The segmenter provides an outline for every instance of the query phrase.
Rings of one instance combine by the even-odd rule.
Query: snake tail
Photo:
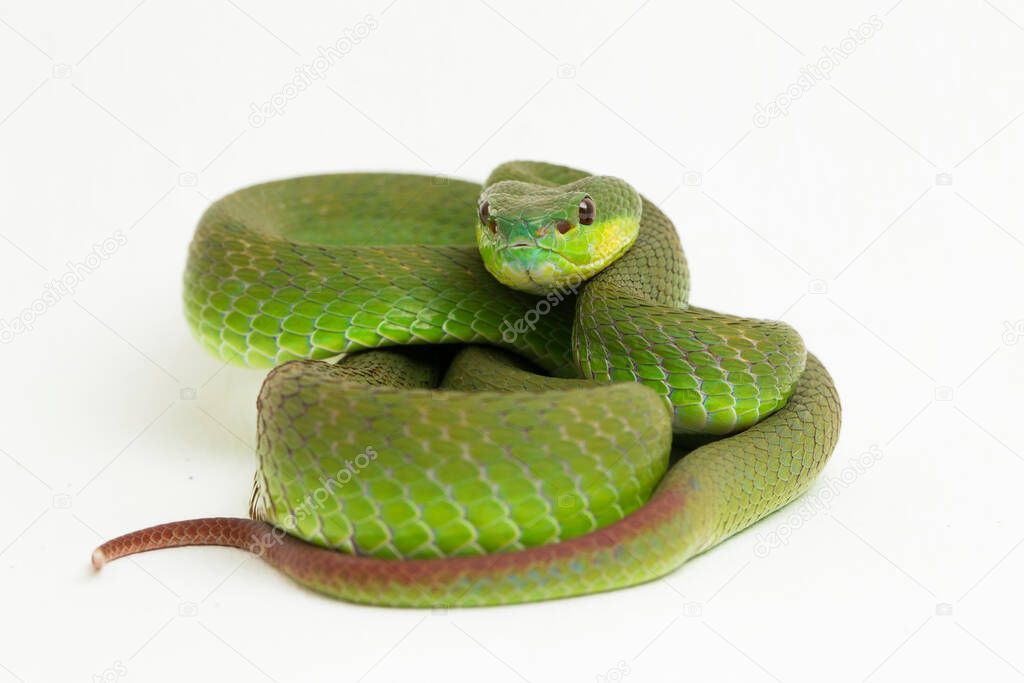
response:
[[[785,505],[807,489],[828,460],[838,437],[840,405],[831,376],[812,354],[807,357],[807,367],[786,407],[737,435],[704,445],[684,455],[671,467],[648,502],[619,521],[571,539],[513,551],[474,556],[413,559],[392,559],[344,553],[305,542],[265,522],[247,519],[215,518],[177,522],[130,533],[105,543],[94,552],[93,563],[97,569],[109,560],[147,550],[190,545],[230,546],[253,552],[294,580],[318,592],[358,603],[411,607],[452,607],[518,603],[605,591],[643,583],[664,576],[688,560]]]

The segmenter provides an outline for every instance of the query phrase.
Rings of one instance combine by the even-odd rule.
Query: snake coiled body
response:
[[[497,168],[483,186],[425,176],[358,174],[298,178],[246,188],[215,203],[203,217],[192,245],[185,280],[186,315],[201,342],[223,359],[255,367],[272,367],[259,396],[258,466],[249,519],[204,519],[152,527],[105,543],[94,555],[94,565],[139,550],[194,544],[228,545],[254,551],[300,583],[339,598],[363,603],[414,606],[503,604],[569,596],[634,585],[660,576],[794,499],[810,485],[834,449],[841,419],[838,399],[829,374],[784,323],[728,316],[688,305],[688,270],[674,226],[657,207],[628,189],[565,167],[514,161]],[[575,201],[597,197],[597,228],[619,235],[632,210],[640,217],[635,242],[618,239],[612,261],[587,281],[569,280],[542,296],[509,288],[497,280],[520,276],[487,260],[490,237],[530,228],[538,246],[556,245],[576,269],[570,239],[585,229],[554,209],[563,196]],[[473,244],[473,207],[485,195],[497,220],[484,215]],[[565,239],[536,222],[551,214]]]

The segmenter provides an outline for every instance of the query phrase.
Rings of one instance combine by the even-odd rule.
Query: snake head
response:
[[[477,243],[487,270],[500,282],[512,288],[539,295],[575,288],[619,258],[635,242],[639,229],[642,202],[639,195],[626,181],[606,176],[590,176],[568,184],[554,187],[513,180],[499,181],[485,188],[478,201]]]

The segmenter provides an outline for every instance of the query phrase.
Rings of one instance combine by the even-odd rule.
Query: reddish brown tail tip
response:
[[[92,552],[91,561],[92,565],[95,571],[99,571],[107,561],[106,555],[102,549],[103,548],[97,548]]]
[[[218,545],[250,550],[254,547],[260,548],[274,530],[267,523],[241,518],[206,518],[169,523],[138,530],[105,542],[93,551],[91,561],[95,570],[100,570],[106,563],[127,555],[158,549],[194,545]]]

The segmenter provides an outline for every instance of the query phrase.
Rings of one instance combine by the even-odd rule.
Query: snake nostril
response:
[[[559,233],[564,235],[565,234],[572,230],[574,226],[566,220],[559,220],[556,224],[556,228]]]

